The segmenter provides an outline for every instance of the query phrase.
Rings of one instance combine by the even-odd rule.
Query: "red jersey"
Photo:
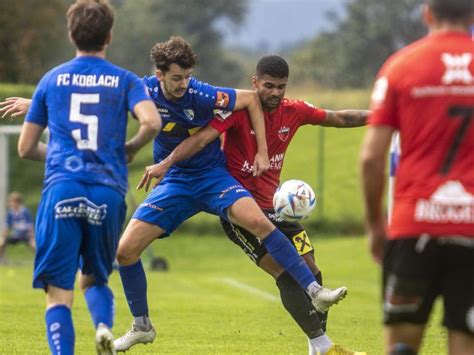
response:
[[[308,103],[298,100],[283,99],[275,111],[271,112],[264,112],[266,133],[266,139],[268,147],[268,155],[270,159],[270,169],[259,177],[253,177],[253,163],[257,148],[255,136],[247,111],[243,110],[234,112],[219,112],[209,124],[220,133],[225,132],[224,149],[227,159],[227,165],[230,172],[244,187],[250,191],[261,208],[273,208],[273,195],[279,185],[281,172],[286,151],[291,140],[300,126],[307,124],[317,125],[325,119],[326,111],[315,107]]]
[[[460,32],[445,32],[429,35],[398,52],[389,58],[379,73],[372,96],[372,106],[373,114],[368,118],[371,125],[389,125],[400,131],[401,147],[400,165],[396,174],[393,217],[388,233],[392,239],[426,233],[434,236],[445,235],[461,235],[474,237],[474,57],[474,44],[469,34]]]

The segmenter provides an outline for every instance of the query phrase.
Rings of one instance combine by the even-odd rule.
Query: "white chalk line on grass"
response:
[[[279,299],[279,298],[270,293],[263,291],[259,289],[246,284],[232,278],[220,278],[218,280],[228,285],[233,287],[247,292],[258,296],[267,300],[275,302],[280,300]]]

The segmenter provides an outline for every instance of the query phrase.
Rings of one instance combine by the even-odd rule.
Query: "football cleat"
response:
[[[366,352],[362,352],[354,351],[344,348],[342,346],[333,343],[329,349],[325,354],[326,355],[367,355],[367,353]],[[319,355],[322,353],[318,352],[316,353]]]
[[[100,355],[115,355],[116,353],[114,345],[114,341],[113,336],[111,330],[107,326],[100,322],[97,328],[95,337],[97,354]]]
[[[348,291],[346,287],[340,287],[333,290],[323,287],[322,286],[319,290],[312,295],[312,302],[314,306],[317,311],[323,313],[327,311],[332,305],[336,304],[346,296]]]
[[[114,343],[116,351],[124,352],[128,350],[133,346],[137,344],[145,344],[152,343],[156,337],[156,332],[153,325],[149,331],[145,331],[138,329],[134,322],[131,329],[125,334],[121,337],[115,340]]]

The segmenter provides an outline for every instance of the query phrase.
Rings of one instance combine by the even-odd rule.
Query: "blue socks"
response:
[[[147,282],[146,277],[141,260],[140,259],[137,263],[126,266],[120,266],[119,270],[124,290],[131,313],[135,317],[148,316],[147,293]]]
[[[283,233],[276,228],[262,241],[267,250],[277,263],[281,265],[299,284],[305,291],[311,283],[315,282],[315,278],[310,269]]]
[[[75,336],[72,318],[71,311],[66,305],[56,305],[46,311],[45,318],[47,334],[47,337],[50,349],[53,355],[57,354],[66,355],[70,355],[74,354],[74,350]]]
[[[114,311],[114,299],[113,294],[109,287],[105,285],[95,285],[88,288],[85,292],[85,297],[95,328],[97,328],[98,324],[102,323],[111,329],[113,325]]]

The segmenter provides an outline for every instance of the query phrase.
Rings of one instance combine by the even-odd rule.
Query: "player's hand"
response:
[[[384,223],[378,223],[367,227],[368,234],[368,238],[369,248],[373,258],[378,264],[381,264],[383,259],[384,249],[386,238],[385,226]]]
[[[267,153],[265,154],[257,152],[255,156],[253,168],[253,176],[260,176],[270,168],[270,164]]]
[[[128,163],[132,162],[135,156],[137,151],[136,150],[132,144],[128,142],[126,142],[125,145],[126,158],[126,162]]]
[[[2,119],[9,115],[12,119],[16,117],[21,116],[26,114],[31,104],[31,99],[29,99],[18,97],[8,97],[4,101],[0,102],[0,112]]]
[[[146,167],[143,175],[140,182],[137,186],[137,189],[141,189],[144,185],[147,192],[148,192],[151,182],[155,177],[156,181],[153,186],[153,188],[159,184],[166,174],[170,167],[165,161],[160,162],[160,163]]]

